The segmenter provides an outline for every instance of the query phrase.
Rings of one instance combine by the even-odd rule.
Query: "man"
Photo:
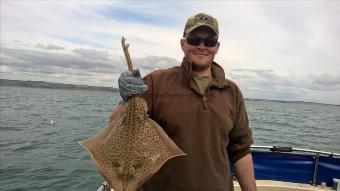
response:
[[[204,13],[200,13],[189,18],[185,26],[183,38],[180,43],[184,56],[183,63],[179,66],[164,70],[158,70],[148,75],[142,80],[138,71],[122,73],[118,81],[121,97],[126,100],[133,95],[139,94],[147,101],[150,117],[158,123],[175,143],[188,155],[173,158],[166,162],[158,172],[141,187],[141,191],[226,191],[233,190],[233,183],[230,174],[229,160],[233,162],[236,176],[243,191],[255,191],[256,189],[250,146],[253,142],[251,131],[248,126],[248,120],[241,92],[235,83],[225,78],[223,69],[213,61],[220,45],[218,41],[219,30],[217,20],[211,16]],[[112,114],[112,118],[119,112],[118,108]]]

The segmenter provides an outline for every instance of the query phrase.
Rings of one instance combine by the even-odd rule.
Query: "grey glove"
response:
[[[119,76],[118,82],[120,94],[123,100],[126,101],[132,96],[138,94],[145,92],[148,88],[147,85],[145,85],[141,77],[140,73],[138,69],[134,69],[136,70],[121,73],[120,78]]]

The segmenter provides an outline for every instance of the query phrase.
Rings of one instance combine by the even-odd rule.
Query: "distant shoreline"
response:
[[[57,83],[41,81],[24,81],[18,80],[0,79],[0,86],[15,86],[20,87],[41,88],[58,89],[79,90],[100,91],[105,91],[116,92],[120,91],[117,88],[109,87],[94,86],[82,85],[69,84]],[[312,102],[298,101],[294,101],[274,100],[263,99],[249,98],[245,98],[245,100],[258,101],[269,101],[287,103],[297,103],[316,104],[331,105],[336,106],[340,106],[340,105],[323,103]]]
[[[41,81],[26,81],[16,80],[0,79],[0,86],[14,86],[21,87],[40,88],[60,89],[79,90],[83,90],[102,91],[110,91],[110,92],[114,91],[118,91],[118,89],[117,88],[109,87],[92,86],[84,85],[66,84],[60,83],[56,83]]]

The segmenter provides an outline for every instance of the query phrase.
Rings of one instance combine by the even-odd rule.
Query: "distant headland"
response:
[[[65,84],[61,83],[56,83],[41,81],[26,81],[16,80],[0,79],[0,86],[16,86],[23,87],[38,88],[42,88],[61,89],[75,89],[101,91],[118,91],[118,88],[108,87],[91,86],[85,85]]]

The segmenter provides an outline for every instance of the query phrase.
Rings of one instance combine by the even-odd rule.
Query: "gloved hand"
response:
[[[145,85],[141,77],[140,73],[138,69],[134,69],[136,70],[121,73],[120,78],[119,76],[118,82],[120,94],[123,100],[126,101],[132,96],[138,94],[145,92],[148,88],[147,85]]]

